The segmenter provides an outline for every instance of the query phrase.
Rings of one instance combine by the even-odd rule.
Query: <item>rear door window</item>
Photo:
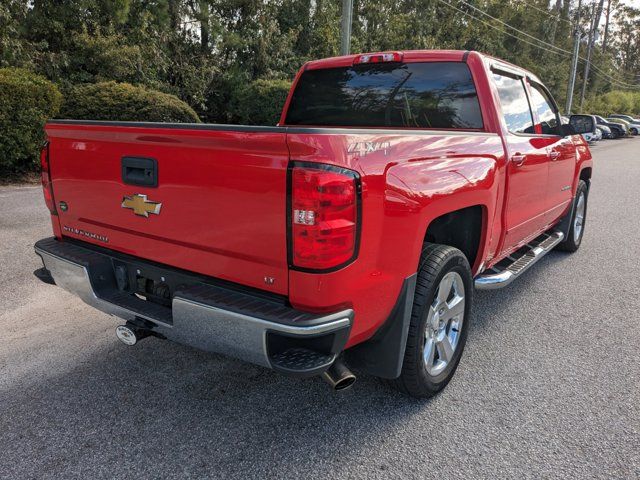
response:
[[[509,131],[518,134],[535,134],[533,117],[523,81],[521,78],[505,75],[498,73],[494,73],[493,78],[497,88],[504,117]]]
[[[420,128],[449,129],[483,129],[482,116],[475,86],[468,65],[460,62],[424,62],[403,64],[395,63],[369,64],[327,69],[309,70],[301,75],[291,100],[285,123],[291,125]]]

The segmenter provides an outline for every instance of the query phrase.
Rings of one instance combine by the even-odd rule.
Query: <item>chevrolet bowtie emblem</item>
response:
[[[149,214],[159,214],[161,209],[162,203],[147,200],[147,195],[135,194],[131,196],[125,196],[121,204],[122,208],[132,209],[137,216],[149,217]]]

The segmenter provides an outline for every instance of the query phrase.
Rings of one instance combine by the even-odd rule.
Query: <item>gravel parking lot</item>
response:
[[[466,351],[455,378],[444,392],[430,401],[414,401],[393,391],[374,379],[361,376],[353,389],[335,395],[320,379],[293,380],[253,366],[152,338],[128,348],[115,339],[114,328],[121,322],[91,309],[59,288],[39,283],[31,274],[40,264],[33,252],[34,241],[51,234],[39,187],[0,187],[0,478],[181,478],[187,476],[225,478],[489,478],[640,478],[640,192],[640,139],[603,142],[593,148],[596,160],[586,233],[581,250],[575,254],[551,253],[515,284],[501,291],[478,293]]]

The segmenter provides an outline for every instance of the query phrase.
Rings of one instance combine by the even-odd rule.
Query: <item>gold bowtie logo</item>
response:
[[[132,209],[137,216],[149,217],[149,214],[159,214],[161,209],[162,203],[147,200],[147,195],[137,194],[130,196],[125,196],[121,204],[122,208]]]

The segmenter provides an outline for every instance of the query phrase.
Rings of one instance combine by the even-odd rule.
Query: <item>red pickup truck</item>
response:
[[[239,358],[295,377],[322,375],[338,390],[354,382],[352,370],[388,379],[403,392],[418,397],[433,395],[446,385],[456,369],[466,341],[474,290],[499,288],[509,284],[554,247],[576,251],[582,240],[592,167],[590,150],[575,128],[561,123],[556,103],[537,77],[519,67],[473,51],[407,51],[353,55],[308,62],[298,72],[277,127],[55,120],[45,125],[48,142],[41,154],[44,197],[51,214],[54,237],[38,241],[34,248],[45,264],[36,274],[45,282],[57,284],[98,309],[126,320],[117,330],[118,337],[128,345],[150,335]]]

